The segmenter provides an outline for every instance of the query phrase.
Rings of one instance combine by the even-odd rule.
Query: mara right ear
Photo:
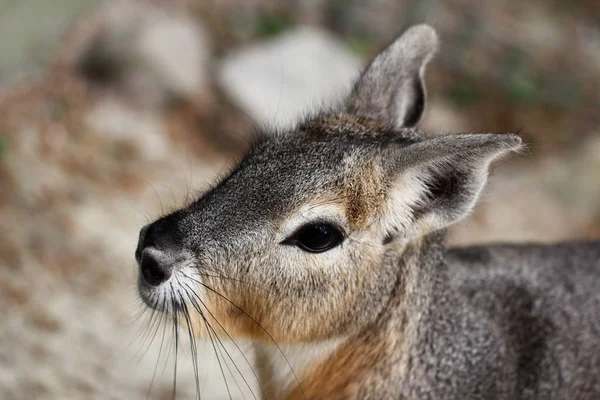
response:
[[[359,78],[350,97],[347,112],[367,118],[391,123],[395,129],[414,126],[421,119],[425,106],[425,91],[423,83],[423,78],[425,67],[436,51],[438,46],[438,39],[435,30],[427,25],[417,25],[409,29],[376,57]]]
[[[382,151],[380,164],[381,169],[388,182],[386,190],[386,203],[378,220],[379,226],[388,237],[399,235],[406,237],[417,237],[448,226],[465,217],[473,208],[487,180],[489,165],[498,158],[507,153],[521,149],[521,138],[514,134],[457,134],[432,138],[406,146],[391,145]]]

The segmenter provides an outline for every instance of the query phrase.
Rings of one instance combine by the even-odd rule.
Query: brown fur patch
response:
[[[383,205],[385,198],[383,175],[378,166],[375,160],[356,160],[347,166],[347,172],[344,184],[344,195],[346,206],[347,218],[352,228],[357,229],[366,227]]]
[[[384,360],[389,357],[388,353],[393,347],[386,332],[379,332],[349,341],[325,361],[309,367],[300,379],[301,390],[296,384],[286,398],[288,400],[313,399],[357,399],[361,398],[360,388],[364,386],[365,381],[369,381],[375,368]]]
[[[244,296],[247,300],[242,302],[234,297],[230,298],[225,295],[223,289],[219,287],[214,287],[215,290],[224,295],[222,297],[210,291],[203,293],[202,298],[203,305],[202,306],[203,312],[208,324],[214,328],[220,336],[225,337],[228,335],[234,338],[246,338],[256,340],[269,340],[268,336],[263,329],[264,328],[272,335],[278,332],[272,333],[273,329],[268,329],[264,326],[265,322],[260,314],[257,314],[257,310],[268,309],[269,305],[262,295],[249,293],[247,289]],[[192,316],[192,322],[195,327],[200,327],[195,332],[199,333],[196,337],[209,337],[204,320],[196,311]],[[250,307],[247,306],[250,301],[254,304]],[[237,289],[242,294],[241,289]],[[224,298],[225,297],[229,298],[229,301]]]
[[[325,327],[319,324],[306,325],[305,321],[309,318],[308,312],[301,317],[292,319],[292,324],[282,323],[282,319],[291,317],[285,310],[290,310],[291,306],[287,306],[268,298],[269,294],[259,290],[253,291],[245,287],[236,286],[235,282],[228,281],[226,291],[223,285],[209,285],[224,296],[222,297],[208,290],[202,293],[202,306],[204,317],[212,328],[216,330],[221,338],[242,338],[272,344],[276,342],[281,345],[297,343],[301,341],[322,339],[324,333],[319,331]],[[192,322],[197,337],[208,338],[205,320],[195,311],[192,316]]]

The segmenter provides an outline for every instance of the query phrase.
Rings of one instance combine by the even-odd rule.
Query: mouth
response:
[[[139,296],[146,305],[150,308],[158,311],[162,311],[166,308],[169,295],[169,291],[167,287],[168,283],[157,287],[148,284],[145,280],[141,271],[138,278],[138,292]]]
[[[183,265],[177,265],[172,268],[172,272],[166,277],[161,275],[158,280],[155,272],[148,272],[142,263],[138,271],[138,278],[137,287],[139,296],[145,304],[151,309],[173,315],[173,314],[181,311],[181,308],[191,303],[199,301],[199,290],[198,286],[201,285],[200,278],[191,267]]]

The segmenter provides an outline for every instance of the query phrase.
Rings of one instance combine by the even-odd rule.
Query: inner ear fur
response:
[[[486,182],[490,164],[495,160],[508,152],[518,150],[521,145],[521,139],[515,134],[459,134],[434,138],[400,148],[391,147],[385,150],[382,159],[383,169],[388,180],[388,187],[385,211],[380,220],[386,232],[401,231],[406,236],[417,236],[446,227],[464,218],[473,208]]]

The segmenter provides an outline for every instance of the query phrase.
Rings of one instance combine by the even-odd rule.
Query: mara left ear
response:
[[[376,57],[359,78],[349,99],[347,111],[352,114],[388,123],[396,129],[414,126],[418,123],[424,111],[425,105],[425,89],[423,83],[423,77],[426,66],[438,48],[438,38],[434,29],[426,25],[417,25],[409,29]]]
[[[496,159],[509,152],[518,150],[521,146],[521,138],[514,134],[459,134],[437,137],[403,147],[393,146],[386,148],[381,156],[381,168],[388,180],[386,204],[378,220],[380,226],[388,236],[417,237],[444,228],[466,216],[473,208],[487,180],[489,166]]]

